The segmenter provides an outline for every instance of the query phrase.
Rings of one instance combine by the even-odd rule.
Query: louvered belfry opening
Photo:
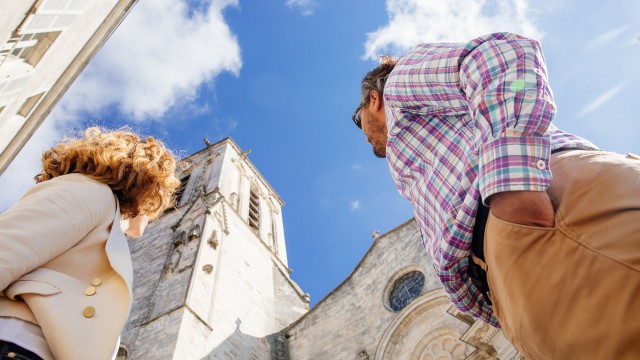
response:
[[[259,197],[257,193],[254,189],[250,189],[249,210],[249,214],[248,221],[249,225],[255,232],[259,232],[260,218],[260,208]]]
[[[187,175],[180,179],[180,185],[176,190],[174,194],[175,200],[176,198],[175,205],[177,208],[182,202],[185,191],[186,188],[190,178],[190,175]]]

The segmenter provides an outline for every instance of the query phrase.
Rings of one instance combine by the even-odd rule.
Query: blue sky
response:
[[[115,127],[129,125],[140,132],[161,138],[182,157],[202,148],[204,136],[213,142],[230,135],[244,149],[253,149],[249,157],[286,203],[283,212],[290,267],[294,270],[292,276],[316,303],[350,274],[372,243],[371,233],[376,229],[383,234],[412,217],[410,206],[395,190],[385,161],[375,158],[363,136],[349,119],[359,100],[359,82],[365,72],[376,65],[375,54],[389,53],[399,55],[421,41],[464,41],[493,31],[512,31],[540,39],[547,59],[550,80],[559,110],[555,122],[560,128],[584,136],[606,150],[640,153],[640,127],[636,107],[640,98],[640,2],[629,0],[598,1],[560,0],[324,0],[229,0],[215,1],[141,0],[90,64],[6,172],[0,178],[0,211],[9,207],[31,185],[38,166],[39,154],[64,134],[94,124]]]

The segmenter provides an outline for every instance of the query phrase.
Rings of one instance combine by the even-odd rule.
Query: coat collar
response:
[[[123,279],[127,286],[130,296],[132,296],[133,269],[129,246],[125,235],[120,226],[120,221],[121,217],[119,204],[116,198],[116,210],[114,216],[113,224],[105,246],[105,250],[111,266]]]

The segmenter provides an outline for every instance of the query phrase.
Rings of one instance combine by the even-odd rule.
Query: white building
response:
[[[182,160],[178,173],[183,185],[175,209],[166,212],[148,226],[143,237],[129,241],[134,267],[133,304],[129,319],[121,337],[120,359],[266,359],[286,359],[286,342],[282,330],[308,311],[309,298],[290,277],[281,209],[284,203],[233,141],[228,137]]]
[[[89,61],[119,24],[137,0],[0,0],[0,176]]]

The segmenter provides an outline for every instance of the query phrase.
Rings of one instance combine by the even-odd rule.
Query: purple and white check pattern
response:
[[[495,33],[475,39],[465,44],[450,43],[422,44],[401,58],[388,78],[384,90],[384,102],[388,128],[387,159],[399,192],[413,204],[415,218],[422,230],[424,245],[451,300],[458,308],[499,327],[491,308],[467,276],[467,268],[478,201],[498,192],[522,190],[545,191],[550,183],[549,159],[551,150],[560,148],[597,149],[592,143],[577,136],[563,132],[551,124],[556,108],[548,81],[544,58],[538,42],[508,33]]]

